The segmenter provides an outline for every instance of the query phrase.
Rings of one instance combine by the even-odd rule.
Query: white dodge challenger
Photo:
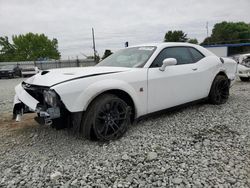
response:
[[[15,88],[16,94],[14,101],[14,117],[20,114],[32,111],[37,113],[36,121],[42,124],[50,124],[56,128],[71,127],[85,137],[90,139],[107,140],[117,139],[123,135],[133,120],[148,114],[202,99],[207,99],[210,103],[218,105],[226,102],[229,96],[229,90],[235,79],[237,68],[237,64],[234,60],[225,58],[220,58],[215,55],[201,46],[185,43],[158,43],[131,47],[120,50],[93,67],[56,69],[43,71],[21,83]]]

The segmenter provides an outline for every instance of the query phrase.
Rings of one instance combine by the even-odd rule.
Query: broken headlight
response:
[[[57,105],[57,94],[52,90],[50,90],[46,91],[46,89],[43,93],[45,102],[49,105],[53,107],[56,107]]]

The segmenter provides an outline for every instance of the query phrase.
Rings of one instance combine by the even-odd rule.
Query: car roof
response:
[[[167,47],[183,46],[188,47],[193,47],[198,50],[203,54],[206,56],[217,56],[210,51],[199,45],[189,43],[185,42],[162,42],[160,43],[152,43],[142,44],[128,47],[130,48],[137,47],[153,46],[157,47],[157,50],[155,51],[159,51],[158,52],[163,49]]]
[[[138,45],[130,46],[133,47],[148,46],[155,46],[161,48],[163,48],[171,46],[191,46],[195,47],[200,45],[197,45],[189,43],[183,42],[162,42],[160,43],[147,43]]]

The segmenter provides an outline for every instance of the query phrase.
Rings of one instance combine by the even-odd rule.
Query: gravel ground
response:
[[[49,127],[37,125],[33,120],[33,115],[27,115],[22,123],[10,122],[10,114],[1,116],[0,135],[0,187],[119,187],[250,187],[250,83],[237,82],[231,90],[231,96],[226,104],[219,106],[204,104],[193,105],[176,111],[170,112],[145,119],[132,126],[123,138],[107,143],[93,142],[76,137],[66,130],[57,131]],[[1,95],[1,113],[6,110],[11,112],[13,90],[13,86],[21,80],[0,80]]]
[[[13,79],[0,79],[0,114],[4,114],[12,112],[13,100],[15,94],[14,87],[24,80],[24,78],[17,78]]]

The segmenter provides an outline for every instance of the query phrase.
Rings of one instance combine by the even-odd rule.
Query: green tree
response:
[[[48,39],[48,37],[43,34],[38,34],[28,33],[24,35],[16,35],[12,36],[12,38],[13,44],[10,43],[7,37],[1,37],[0,40],[0,48],[1,46],[0,54],[0,60],[4,59],[4,61],[27,61],[36,60],[41,58],[58,59],[60,58],[60,54],[58,50],[58,43],[57,39],[51,39],[53,40]]]
[[[198,44],[198,41],[195,37],[194,39],[188,39],[188,41],[186,42],[194,44]]]
[[[212,32],[211,37],[206,38],[203,42],[202,44],[215,44],[234,43],[245,43],[250,41],[250,24],[249,24],[242,22],[227,22],[226,21],[219,23],[215,24],[213,29]]]
[[[106,49],[102,58],[103,59],[104,59],[111,55],[112,54],[114,53],[110,50],[108,49]]]
[[[186,42],[188,40],[187,37],[187,33],[186,35],[183,31],[179,30],[177,31],[168,31],[165,35],[164,42]]]
[[[13,45],[9,43],[8,37],[0,37],[0,48],[1,46],[0,53],[0,62],[7,61],[12,58],[15,52],[15,49]]]

